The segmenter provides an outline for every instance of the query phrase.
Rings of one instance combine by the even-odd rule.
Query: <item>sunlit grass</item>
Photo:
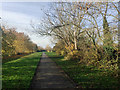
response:
[[[42,54],[41,52],[37,53],[39,52],[35,53],[34,53],[30,55],[25,56],[16,60],[11,61],[3,64],[2,69],[3,73],[2,71],[2,85],[3,89],[10,88],[18,88],[16,89],[25,88],[29,88],[30,84],[35,72],[35,70]]]
[[[53,52],[48,52],[50,53],[46,53],[49,57],[59,65],[70,77],[72,79],[79,85],[77,86],[82,86],[82,88],[114,88],[118,87],[119,83],[118,85],[118,79],[112,76],[111,75],[109,71],[104,70],[100,70],[93,66],[86,66],[82,64],[80,64],[76,61],[72,60],[63,60],[64,57],[60,56],[58,56]]]
[[[7,56],[3,56],[2,59],[2,63],[5,63],[19,58],[25,56],[29,54],[25,53],[22,53],[24,54],[18,55]]]

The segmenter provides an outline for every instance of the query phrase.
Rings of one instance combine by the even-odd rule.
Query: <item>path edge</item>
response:
[[[57,66],[62,72],[65,76],[66,77],[68,78],[70,82],[74,85],[74,87],[75,89],[78,85],[79,84],[75,83],[73,79],[69,77],[71,76],[67,75],[69,74],[65,72],[58,64],[54,61]]]
[[[55,62],[56,66],[60,69],[66,78],[68,78],[68,80],[75,86],[72,88],[78,88],[78,84],[76,83],[75,82],[71,77],[70,79],[70,75],[69,77],[68,73],[65,72],[57,63],[53,60],[46,54],[48,58],[49,58],[54,62]]]
[[[39,64],[40,64],[43,53],[42,51],[42,54],[40,58],[36,68],[35,71],[34,75],[33,76],[30,84],[28,90],[31,90],[32,88],[33,81],[36,75],[38,68]]]

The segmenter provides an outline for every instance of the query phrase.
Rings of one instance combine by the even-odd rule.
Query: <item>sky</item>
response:
[[[45,16],[43,12],[43,10],[46,10],[50,8],[50,3],[44,2],[15,2],[17,3],[13,2],[5,2],[3,3],[2,1],[2,12],[1,14],[1,9],[0,11],[0,15],[2,14],[2,20],[3,24],[5,24],[9,26],[10,27],[16,27],[18,32],[23,32],[29,36],[31,40],[39,46],[41,46],[45,48],[48,43],[52,48],[54,45],[54,44],[50,42],[52,41],[50,40],[54,40],[49,37],[42,37],[36,33],[35,34],[35,30],[33,30],[33,29],[30,25],[31,20],[32,22],[37,24],[38,23],[42,23],[41,20]],[[116,12],[113,13],[113,12],[114,11],[110,11],[108,12],[112,12],[112,14],[115,14]],[[99,24],[102,24],[102,22],[99,22]],[[113,18],[109,19],[110,20]]]
[[[29,36],[31,40],[39,46],[41,46],[45,48],[48,43],[52,48],[54,45],[55,44],[51,43],[51,39],[50,37],[40,36],[39,34],[35,33],[35,29],[34,31],[33,29],[30,25],[31,21],[34,23],[41,23],[41,19],[43,19],[44,15],[43,10],[47,10],[49,7],[50,3],[44,2],[6,2],[2,3],[2,23],[7,25],[7,26],[11,28],[12,27],[14,27],[18,29],[15,31],[22,32],[23,32]]]

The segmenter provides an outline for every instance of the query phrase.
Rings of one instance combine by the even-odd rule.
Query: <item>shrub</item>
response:
[[[65,56],[66,61],[67,60],[79,60],[83,58],[83,53],[82,52],[77,50],[74,50],[70,52]]]

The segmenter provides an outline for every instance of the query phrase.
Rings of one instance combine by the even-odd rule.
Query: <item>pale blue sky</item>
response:
[[[33,42],[43,47],[44,47],[48,44],[50,44],[50,46],[54,46],[53,45],[50,40],[50,38],[46,37],[41,37],[35,33],[34,34],[34,30],[31,28],[30,23],[31,20],[36,23],[40,23],[42,18],[44,17],[44,14],[42,10],[47,10],[49,8],[50,4],[51,3],[43,2],[15,2],[17,3],[13,2],[5,2],[7,3],[2,3],[2,18],[3,24],[7,24],[10,27],[16,27],[18,32],[23,32],[28,35],[29,35],[29,36]]]
[[[53,45],[50,40],[51,40],[51,38],[45,37],[40,37],[39,35],[35,34],[33,29],[31,28],[30,23],[31,20],[36,23],[41,23],[41,18],[42,20],[44,16],[45,16],[43,12],[43,10],[46,10],[50,8],[50,3],[44,2],[19,2],[15,3],[11,2],[5,2],[7,3],[2,3],[2,19],[3,23],[7,24],[9,27],[16,27],[18,32],[23,32],[28,35],[29,35],[29,36],[33,42],[43,47],[44,47],[48,44],[50,44],[50,46],[54,46]],[[97,21],[98,21],[98,26],[102,26],[102,22],[104,22],[100,19],[103,17],[99,17]],[[117,15],[117,12],[113,10],[112,12],[112,10],[108,10],[108,14],[109,13],[113,15]],[[107,18],[109,23],[110,22],[111,22],[113,18],[111,17]]]

